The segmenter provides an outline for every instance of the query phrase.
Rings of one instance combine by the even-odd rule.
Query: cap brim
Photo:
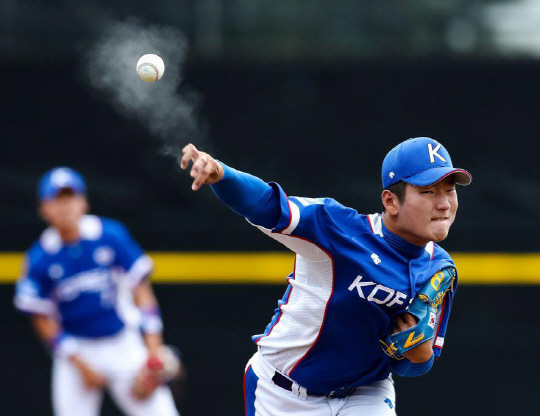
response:
[[[44,200],[42,201],[54,199],[64,190],[70,190],[72,191],[74,195],[83,194],[85,194],[85,191],[73,185],[64,185],[66,186],[56,187],[51,187],[40,194],[40,200]]]
[[[465,186],[470,184],[472,181],[472,176],[467,170],[448,167],[435,167],[407,178],[401,179],[405,182],[415,186],[429,186],[437,183],[449,176],[454,175],[456,184]]]

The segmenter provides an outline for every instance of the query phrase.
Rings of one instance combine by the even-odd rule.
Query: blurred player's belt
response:
[[[325,396],[329,398],[345,398],[352,394],[356,388],[354,387],[352,388],[345,388],[327,393],[316,392],[311,390],[307,390],[306,394],[310,396]],[[292,391],[293,385],[293,381],[292,381],[281,374],[277,372],[275,372],[272,380],[276,385],[288,391]]]

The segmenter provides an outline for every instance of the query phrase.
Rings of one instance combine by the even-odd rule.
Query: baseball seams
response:
[[[153,68],[155,72],[155,81],[158,81],[159,79],[159,71],[157,67],[153,64],[150,62],[144,62],[138,65],[137,70],[138,74],[142,66],[149,66]]]

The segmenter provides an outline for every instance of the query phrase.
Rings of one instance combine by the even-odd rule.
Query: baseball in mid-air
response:
[[[136,67],[137,73],[141,80],[148,82],[155,82],[159,80],[162,76],[164,72],[165,68],[164,62],[160,56],[153,54],[144,54],[138,61]]]

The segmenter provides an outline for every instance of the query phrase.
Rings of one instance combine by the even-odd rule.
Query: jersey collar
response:
[[[382,232],[383,237],[390,247],[396,251],[396,252],[404,257],[409,260],[415,259],[421,256],[427,249],[423,246],[418,246],[409,242],[388,230],[381,218]]]
[[[96,240],[100,238],[103,232],[101,220],[97,216],[91,215],[84,215],[79,222],[79,227],[81,240]],[[40,243],[45,252],[52,255],[57,254],[64,245],[59,233],[54,227],[48,227],[42,234],[40,238]]]

